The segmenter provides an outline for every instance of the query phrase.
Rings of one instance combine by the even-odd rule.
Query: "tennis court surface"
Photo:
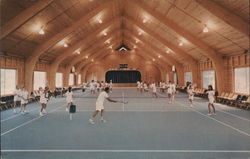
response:
[[[168,104],[166,94],[161,94],[159,98],[152,98],[150,93],[142,93],[137,92],[136,88],[115,88],[109,97],[119,100],[124,100],[130,102],[127,104],[105,102],[105,107],[106,111],[104,117],[108,123],[101,123],[98,116],[94,125],[89,124],[88,120],[90,116],[95,109],[95,102],[98,94],[92,95],[88,91],[84,93],[80,91],[75,92],[74,102],[77,106],[77,113],[73,115],[73,120],[69,120],[69,115],[65,110],[66,103],[65,98],[54,98],[50,100],[47,109],[48,115],[40,117],[38,113],[40,107],[38,103],[29,104],[27,107],[29,113],[24,115],[18,114],[13,114],[11,110],[1,112],[1,151],[2,159],[74,159],[169,159],[205,159],[209,158],[232,159],[250,159],[250,111],[241,110],[222,105],[216,104],[217,115],[211,116],[207,116],[207,101],[199,98],[195,98],[193,108],[189,107],[187,95],[180,93],[176,95],[174,104]]]

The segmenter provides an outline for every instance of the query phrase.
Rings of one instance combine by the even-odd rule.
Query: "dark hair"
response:
[[[109,91],[109,87],[105,87],[104,91],[106,92]]]
[[[208,88],[208,90],[213,90],[213,89],[212,85],[209,85]]]
[[[72,91],[72,87],[69,87],[68,90],[70,93]]]

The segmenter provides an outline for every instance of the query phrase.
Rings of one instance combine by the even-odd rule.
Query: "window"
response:
[[[78,74],[78,84],[81,84],[81,74]]]
[[[170,81],[169,80],[169,74],[167,72],[166,77],[166,82]]]
[[[73,86],[74,84],[74,74],[72,73],[70,73],[69,78],[69,86]]]
[[[14,91],[16,86],[16,70],[14,69],[0,69],[2,71],[0,72],[1,78],[1,92],[0,94],[2,95],[13,94]]]
[[[185,85],[187,82],[191,82],[192,84],[192,72],[185,72],[184,75]]]
[[[46,86],[46,72],[38,71],[34,71],[34,83],[33,87],[35,87],[32,89],[37,90],[39,89],[39,87],[45,88]]]
[[[250,67],[245,67],[243,68],[235,68],[234,71],[235,86],[234,89],[235,87],[235,92],[238,93],[250,94],[250,83],[249,85],[250,81],[249,77],[250,75]]]
[[[214,70],[210,70],[208,71],[204,71],[202,72],[202,76],[203,88],[208,88],[208,85],[212,85],[215,90],[215,71]]]
[[[56,73],[56,80],[55,78],[56,82],[55,80],[55,86],[58,88],[62,88],[63,86],[63,74],[61,73]]]
[[[174,72],[174,83],[177,84],[179,83],[177,83],[178,81],[177,77],[178,79],[177,75],[177,74],[178,73]]]

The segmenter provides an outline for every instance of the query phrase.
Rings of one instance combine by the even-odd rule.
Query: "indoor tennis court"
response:
[[[77,106],[77,111],[72,120],[69,119],[69,113],[65,111],[65,103],[64,98],[53,99],[48,105],[48,115],[41,117],[38,114],[38,104],[34,103],[27,106],[29,113],[25,115],[13,115],[10,110],[2,112],[1,119],[2,158],[10,159],[15,158],[25,159],[28,158],[59,158],[82,158],[115,159],[119,158],[121,159],[136,158],[140,159],[192,158],[249,158],[250,153],[249,149],[250,145],[250,112],[221,105],[216,105],[217,111],[217,116],[208,116],[206,101],[203,99],[197,99],[192,109],[187,103],[187,95],[181,93],[176,95],[176,99],[174,104],[168,104],[164,95],[157,99],[153,99],[150,93],[141,93],[136,91],[136,88],[117,88],[109,95],[113,98],[123,99],[128,101],[129,103],[125,105],[120,103],[105,103],[106,112],[105,117],[108,123],[102,123],[97,121],[95,125],[91,125],[87,120],[95,108],[96,95],[91,95],[87,92],[83,93],[80,91],[75,92],[75,102]]]
[[[0,95],[1,141],[0,159],[7,159],[250,159],[250,50],[249,33],[250,27],[249,0],[0,0]]]

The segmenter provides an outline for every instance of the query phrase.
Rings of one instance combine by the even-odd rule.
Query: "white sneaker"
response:
[[[108,122],[104,119],[99,120],[104,123]]]
[[[207,115],[211,116],[213,114],[209,113]]]
[[[16,114],[17,113],[15,109],[13,109],[13,113]]]
[[[67,113],[69,110],[67,107],[66,109]]]
[[[95,124],[96,123],[92,120],[94,119],[89,119],[89,121],[91,124]]]
[[[41,112],[38,114],[41,116],[43,116],[43,113]]]
[[[43,113],[46,114],[47,114],[47,112],[44,108]]]

